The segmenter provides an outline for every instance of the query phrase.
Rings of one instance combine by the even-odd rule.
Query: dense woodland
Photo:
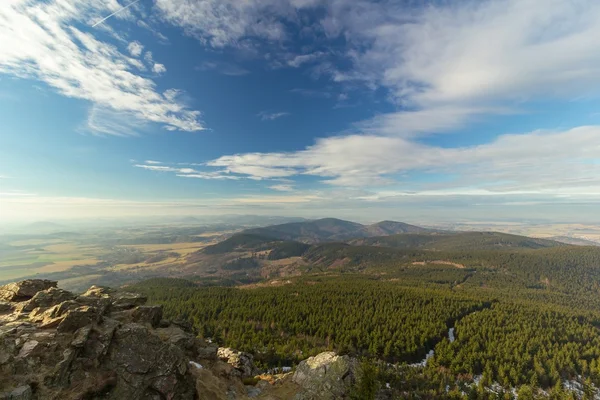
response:
[[[232,240],[215,248],[219,251],[233,251],[241,248],[251,253],[271,246],[272,259],[302,255],[307,265],[302,275],[281,286],[258,285],[250,288],[202,287],[185,280],[155,278],[133,287],[148,295],[151,301],[163,304],[167,317],[188,319],[203,337],[209,337],[221,344],[253,353],[262,368],[292,364],[327,349],[362,358],[380,386],[386,381],[398,398],[509,398],[518,391],[520,398],[567,398],[574,395],[563,386],[571,380],[577,380],[590,395],[600,384],[600,248],[571,246],[508,235],[479,235],[479,248],[455,250],[424,248],[432,244],[415,248],[397,248],[363,244],[331,243],[312,245],[250,236]],[[231,261],[229,267],[241,273],[258,267],[254,256]],[[432,348],[435,354],[424,367],[417,365]],[[454,330],[453,341],[447,335],[451,326]]]

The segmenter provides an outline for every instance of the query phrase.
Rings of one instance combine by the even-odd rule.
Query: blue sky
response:
[[[242,213],[341,217],[359,220],[388,218],[432,222],[439,219],[590,221],[590,215],[600,211],[600,41],[600,3],[592,0],[385,1],[349,0],[140,0],[135,3],[113,0],[7,0],[0,9],[0,220],[119,216]]]

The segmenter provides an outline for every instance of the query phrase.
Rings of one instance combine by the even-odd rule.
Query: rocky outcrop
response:
[[[39,292],[57,286],[57,282],[46,280],[27,280],[16,283],[11,283],[6,285],[0,286],[0,300],[11,302],[28,300],[35,296]]]
[[[55,281],[29,280],[0,287],[0,372],[0,400],[64,400],[119,399],[170,400],[215,399],[231,400],[242,399],[276,400],[343,399],[356,379],[357,362],[347,356],[338,356],[334,353],[324,353],[301,362],[294,374],[259,375],[251,354],[207,343],[196,336],[191,325],[184,321],[170,321],[163,318],[162,306],[145,305],[146,299],[143,295],[94,286],[79,296],[58,288]]]
[[[211,365],[219,362],[216,357],[216,349],[182,328],[163,319],[161,306],[144,306],[146,298],[138,294],[122,292],[100,287],[93,287],[80,296],[57,288],[56,281],[28,280],[0,287],[0,295],[3,300],[0,309],[0,399],[183,399],[198,399],[195,371],[201,365]]]
[[[349,391],[356,382],[359,374],[359,366],[356,360],[346,355],[340,356],[333,352],[324,352],[301,362],[298,366],[292,377],[292,381],[301,387],[301,391],[295,396],[295,400],[321,400],[340,399],[347,398]]]
[[[245,352],[241,352],[228,348],[220,347],[222,348],[218,348],[217,355],[219,359],[226,362],[235,368],[235,372],[239,373],[240,377],[245,378],[252,377],[259,374],[261,372],[253,365],[253,356],[250,354]]]

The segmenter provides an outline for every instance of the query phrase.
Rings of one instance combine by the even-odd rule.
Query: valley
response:
[[[74,291],[83,290],[93,284],[126,287],[163,306],[166,317],[189,322],[204,340],[253,354],[256,367],[265,371],[283,367],[294,367],[308,357],[331,351],[353,357],[371,367],[381,395],[390,398],[495,398],[501,393],[532,392],[532,398],[568,398],[575,393],[567,388],[580,387],[595,394],[600,386],[600,246],[577,246],[554,240],[503,233],[430,229],[388,221],[368,226],[330,218],[321,220],[288,223],[264,227],[150,228],[80,235],[57,233],[43,237],[9,237],[3,243],[3,279],[33,268],[34,276],[59,280],[59,285]]]

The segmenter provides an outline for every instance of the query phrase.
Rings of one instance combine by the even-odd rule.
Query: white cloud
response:
[[[287,192],[294,191],[294,187],[293,185],[285,184],[279,184],[277,185],[273,185],[268,187],[273,190]]]
[[[166,68],[163,64],[155,63],[152,68],[153,72],[154,72],[158,74],[162,74],[166,72]]]
[[[144,58],[146,62],[150,64],[154,64],[153,55],[151,51],[146,51],[144,55]]]
[[[398,175],[416,171],[440,175],[451,173],[456,176],[450,182],[444,177],[433,184],[438,186],[449,185],[453,187],[485,187],[487,191],[508,192],[525,189],[538,193],[562,193],[575,188],[581,192],[581,188],[600,188],[600,126],[591,126],[556,132],[539,131],[518,135],[503,135],[490,143],[471,147],[445,148],[422,144],[404,138],[360,135],[341,136],[318,140],[315,144],[301,151],[289,153],[249,153],[221,157],[206,164],[255,179],[268,179],[301,175],[311,175],[321,177],[325,183],[348,187],[376,186],[397,183]]]
[[[263,121],[268,120],[274,120],[285,116],[289,116],[291,114],[288,112],[277,112],[273,113],[264,111],[257,114]]]
[[[135,57],[139,57],[142,53],[144,47],[140,42],[136,41],[129,43],[128,47],[127,48],[130,54]]]
[[[181,174],[177,174],[178,177],[191,178],[203,179],[214,180],[237,180],[241,179],[239,176],[231,175],[218,172],[195,172],[197,173]]]
[[[592,39],[600,36],[600,3],[593,0],[515,0],[447,2],[412,8],[395,6],[388,2],[357,1],[351,7],[341,0],[329,3],[322,25],[331,37],[344,36],[349,44],[346,54],[353,66],[349,69],[331,71],[332,80],[340,82],[361,80],[374,86],[383,86],[389,90],[394,101],[411,111],[401,111],[377,118],[373,123],[380,125],[377,134],[407,135],[448,131],[460,128],[478,116],[514,111],[506,105],[519,104],[519,112],[527,111],[525,101],[539,99],[569,99],[580,96],[598,96],[594,89],[600,84],[600,42]]]
[[[240,176],[231,174],[224,170],[218,171],[199,171],[195,169],[187,167],[183,168],[174,166],[164,165],[162,162],[149,160],[142,164],[134,164],[133,167],[140,168],[151,171],[173,173],[178,177],[191,178],[214,180],[234,180],[243,179]]]
[[[287,63],[290,66],[294,68],[298,68],[304,64],[311,62],[315,60],[323,55],[323,53],[319,52],[314,53],[301,55],[297,55],[290,59]]]
[[[107,107],[96,105],[92,105],[88,112],[88,116],[85,127],[81,129],[82,133],[89,133],[101,136],[107,135],[122,136],[138,136],[140,131],[147,125],[145,121],[130,113],[117,111]]]
[[[54,0],[33,4],[25,0],[12,0],[0,8],[0,41],[3,45],[0,54],[0,73],[43,81],[62,95],[90,101],[98,107],[128,114],[138,119],[162,124],[171,129],[194,131],[204,129],[199,119],[200,113],[189,109],[184,103],[166,98],[156,91],[156,84],[151,80],[138,75],[131,69],[140,67],[139,61],[122,53],[115,46],[99,40],[91,33],[76,27],[100,16],[118,10],[122,6],[115,0],[108,1],[94,0]],[[114,18],[128,18],[128,13],[118,13]]]
[[[182,27],[186,33],[214,47],[233,46],[241,46],[245,38],[251,37],[274,41],[279,41],[286,38],[286,29],[280,17],[294,12],[294,7],[286,1],[274,0],[250,0],[246,1],[230,0],[209,0],[205,1],[183,0],[156,0],[155,5],[165,20],[175,25]]]

